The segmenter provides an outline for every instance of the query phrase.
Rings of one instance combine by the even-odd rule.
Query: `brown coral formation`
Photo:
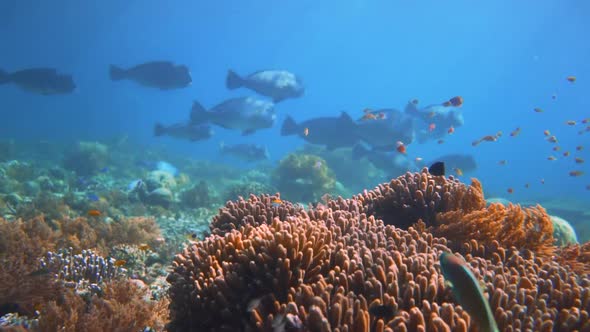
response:
[[[303,208],[295,205],[290,202],[280,200],[280,194],[272,195],[263,194],[259,196],[252,195],[246,200],[241,197],[235,202],[231,201],[227,202],[225,206],[219,210],[219,214],[213,217],[210,226],[211,234],[222,235],[230,231],[246,225],[256,226],[269,223],[276,217],[284,221],[289,216],[299,215]],[[280,203],[273,203],[276,202],[280,201]]]
[[[587,243],[581,244],[570,245],[565,247],[559,248],[556,255],[557,261],[564,265],[568,266],[581,275],[590,275],[590,242],[585,242]]]
[[[541,206],[525,208],[511,204],[507,206],[496,203],[486,208],[466,213],[463,209],[438,214],[436,226],[428,228],[434,236],[447,238],[452,249],[459,250],[463,244],[473,240],[488,245],[497,240],[505,247],[515,247],[521,249],[528,249],[545,258],[550,258],[555,252],[553,233],[553,224],[549,216]]]
[[[105,284],[103,293],[100,297],[96,295],[87,300],[78,295],[72,290],[68,289],[58,301],[51,301],[41,312],[37,331],[57,331],[74,332],[79,331],[92,332],[115,331],[143,331],[145,327],[150,327],[156,331],[162,331],[167,317],[167,311],[166,307],[168,303],[166,299],[154,302],[145,300],[145,290],[126,280],[115,280]]]
[[[278,328],[290,331],[466,331],[475,328],[474,320],[455,303],[439,271],[438,257],[440,252],[448,250],[446,239],[433,237],[430,233],[385,226],[382,222],[350,208],[345,211],[320,207],[308,212],[299,212],[299,216],[275,217],[272,222],[242,223],[239,230],[228,231],[224,236],[212,236],[185,249],[174,261],[174,271],[169,275],[172,319],[169,330],[229,331],[242,330],[271,331]],[[463,250],[477,277],[486,283],[486,290],[501,329],[508,331],[531,328],[557,331],[590,328],[585,319],[590,311],[590,282],[553,262],[542,260],[526,249],[521,255],[516,249],[506,249],[493,242],[488,246],[473,240]],[[381,305],[389,306],[394,314],[389,317],[376,317],[371,309]]]
[[[382,220],[387,224],[406,229],[420,219],[428,226],[435,224],[436,214],[442,212],[462,210],[466,213],[485,208],[485,201],[481,184],[478,180],[472,179],[471,185],[467,186],[454,177],[432,176],[425,167],[420,173],[407,173],[385,184],[381,184],[374,189],[355,196],[350,200],[341,200],[329,205],[332,209],[344,209],[359,202],[362,206],[360,211]]]
[[[36,274],[39,265],[38,260],[48,250],[53,250],[56,236],[46,224],[39,220],[34,220],[27,222],[20,221],[10,222],[0,218],[0,307],[9,305],[14,307],[22,314],[32,314],[38,305],[52,299],[56,298],[60,290],[59,285],[47,274]]]

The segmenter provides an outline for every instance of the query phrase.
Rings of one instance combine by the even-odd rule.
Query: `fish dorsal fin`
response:
[[[350,116],[346,111],[342,111],[340,117],[340,119],[347,122],[352,123],[354,122],[352,118]]]

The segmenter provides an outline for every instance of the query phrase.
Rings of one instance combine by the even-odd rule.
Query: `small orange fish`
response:
[[[573,83],[577,80],[576,76],[567,76],[566,79],[568,82]]]
[[[534,108],[534,111],[538,113],[544,112],[544,110],[540,108]]]
[[[571,171],[570,170],[569,175],[573,177],[578,177],[584,175],[584,172],[579,170],[574,170],[576,171]]]
[[[543,132],[545,136],[550,136],[550,131],[548,130],[546,130]]]
[[[556,137],[556,136],[553,135],[553,136],[548,137],[547,140],[552,143],[557,143],[558,141]]]
[[[455,130],[453,126],[451,126],[447,131],[448,134],[453,134]]]
[[[127,262],[127,261],[123,259],[119,259],[117,260],[112,264],[115,265],[117,267],[121,267],[125,265]]]
[[[501,160],[497,163],[499,163],[499,165],[506,165],[507,164],[507,160]]]
[[[96,209],[90,209],[90,211],[89,209],[87,213],[88,215],[89,216],[96,217],[101,216],[102,212]]]
[[[575,162],[581,164],[579,163],[584,163],[584,160],[582,158],[578,157],[576,157],[575,160]]]
[[[309,134],[309,129],[306,127],[303,132],[304,136],[308,136]]]
[[[454,168],[455,173],[459,176],[463,176],[463,172],[462,169],[458,168]]]
[[[560,150],[560,147],[558,146],[554,146],[552,150],[557,152],[558,151]]]
[[[361,120],[365,120],[363,121],[370,120],[374,120],[378,117],[372,113],[365,113],[361,118]]]
[[[582,151],[583,150],[583,146],[577,146],[576,149],[578,151]]]
[[[436,142],[439,144],[443,144],[445,141],[442,139],[440,139]]]
[[[507,191],[510,195],[511,194],[514,192],[513,188],[508,188]]]
[[[271,205],[274,206],[278,206],[282,204],[283,203],[281,199],[275,198],[271,201]]]
[[[571,126],[575,126],[576,125],[576,121],[572,120],[568,120],[567,122],[566,120],[566,124]]]
[[[590,122],[590,118],[584,118],[586,119],[582,119],[581,122],[581,123],[586,124]]]
[[[549,156],[547,159],[551,161],[553,161],[557,159],[557,158],[553,156]]]
[[[147,244],[141,244],[138,246],[138,250],[139,249],[143,251],[151,250],[151,247]]]
[[[510,136],[514,137],[518,135],[519,134],[521,130],[520,127],[517,127],[515,130],[510,133]]]
[[[435,123],[431,123],[428,128],[429,132],[431,132],[435,130],[436,126],[436,124]]]
[[[570,152],[569,151],[565,151],[563,154],[564,157],[568,157],[570,154]]]
[[[497,139],[498,136],[487,135],[487,136],[482,137],[481,140],[482,141],[494,142],[498,140]]]
[[[406,147],[403,142],[399,141],[396,143],[397,147],[396,149],[399,153],[406,154],[407,152],[407,151]]]

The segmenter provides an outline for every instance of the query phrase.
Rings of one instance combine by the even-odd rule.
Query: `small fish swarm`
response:
[[[339,198],[307,210],[284,201],[279,206],[270,203],[279,196],[262,195],[227,203],[211,224],[212,235],[186,248],[174,259],[172,272],[168,275],[171,319],[167,329],[174,331],[467,331],[477,328],[476,323],[456,302],[443,277],[438,261],[441,251],[452,251],[462,255],[475,275],[483,284],[499,327],[503,331],[531,330],[550,331],[590,330],[590,277],[586,274],[580,274],[548,255],[552,250],[552,228],[546,224],[546,212],[540,207],[525,209],[515,206],[485,206],[481,184],[475,179],[469,187],[452,178],[433,177],[424,170],[418,173],[409,173],[351,199]],[[375,317],[370,308],[383,304],[393,309],[392,317]],[[584,262],[573,250],[571,256],[562,259],[580,264]],[[474,225],[482,226],[479,234]]]

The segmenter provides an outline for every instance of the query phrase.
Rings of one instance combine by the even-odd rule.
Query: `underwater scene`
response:
[[[4,0],[0,2],[0,264],[0,331],[275,331],[368,331],[590,331],[590,43],[585,41],[590,27],[590,2],[583,0],[410,1],[394,0],[205,1],[107,0]]]

